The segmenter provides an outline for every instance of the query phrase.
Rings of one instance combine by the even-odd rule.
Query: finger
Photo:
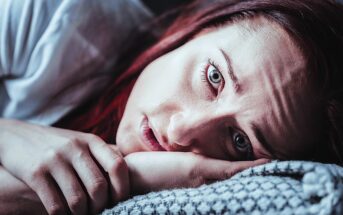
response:
[[[69,214],[65,200],[62,195],[56,183],[50,175],[46,173],[47,174],[41,175],[36,177],[28,183],[27,183],[30,188],[35,191],[48,213],[49,214],[54,214],[52,215],[61,214]]]
[[[127,165],[124,159],[118,150],[114,147],[110,145],[106,144],[90,144],[90,149],[92,154],[108,174],[110,178],[111,186],[111,197],[114,203],[124,199],[129,196],[129,174]]]
[[[82,187],[74,169],[69,165],[63,162],[59,162],[53,165],[55,166],[51,170],[51,175],[55,180],[63,194],[66,200],[70,210],[74,214],[86,214],[87,210],[87,197]]]
[[[106,144],[106,146],[110,147],[114,153],[121,156],[122,157],[123,156],[118,148],[118,146],[111,144]]]
[[[201,173],[205,175],[203,176],[208,180],[221,180],[225,179],[230,178],[239,172],[251,167],[264,164],[270,162],[270,160],[266,159],[260,159],[252,161],[233,161],[235,162],[220,160],[208,158],[205,158],[200,166],[202,167]]]
[[[108,184],[106,179],[104,175],[101,171],[99,167],[93,159],[90,153],[87,149],[83,149],[79,154],[72,157],[72,165],[77,173],[85,188],[86,189],[90,199],[90,209],[94,214],[105,208],[108,200]]]

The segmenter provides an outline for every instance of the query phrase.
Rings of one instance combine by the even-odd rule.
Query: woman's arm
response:
[[[1,214],[45,214],[46,212],[43,205],[34,191],[29,188],[29,187],[6,171],[1,165],[0,168],[0,208]]]
[[[130,188],[132,189],[131,194],[143,193],[151,191],[177,187],[194,187],[209,182],[228,178],[237,172],[249,167],[264,163],[266,160],[239,162],[231,162],[209,158],[189,152],[139,152],[130,154],[123,158],[115,146],[108,145],[99,138],[91,134],[50,127],[40,126],[19,121],[0,119],[0,161],[2,165],[0,171],[0,204],[3,210],[9,213],[12,207],[22,210],[42,210],[42,204],[51,215],[59,212],[66,213],[70,211],[76,214],[84,214],[90,211],[94,213],[102,211],[109,201],[111,205],[128,197]]]
[[[107,144],[101,139],[95,135],[68,130],[36,125],[20,121],[0,119],[0,162],[3,167],[16,178],[22,181],[35,192],[49,214],[65,214],[71,212],[75,214],[97,213],[104,209],[108,204],[113,204],[128,197],[129,189],[128,169],[125,161],[119,151]],[[22,183],[11,184],[11,189],[5,190],[0,189],[0,196],[6,196],[13,195],[14,200],[20,193],[20,188],[23,188]],[[9,176],[5,171],[6,181],[10,181]],[[13,201],[18,207],[22,207],[21,203]]]
[[[152,191],[158,191],[164,189],[187,187],[197,187],[203,184],[210,183],[221,180],[227,179],[231,177],[242,170],[269,162],[267,159],[261,159],[253,161],[237,161],[233,162],[229,161],[214,159],[190,152],[138,152],[126,155],[125,160],[129,168],[131,190],[133,195],[145,193]]]

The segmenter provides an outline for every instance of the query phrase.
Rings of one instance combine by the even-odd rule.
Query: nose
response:
[[[221,129],[217,129],[221,123],[223,116],[216,116],[208,114],[206,111],[200,112],[189,111],[187,112],[180,112],[176,113],[171,116],[170,121],[168,128],[168,138],[169,142],[174,143],[181,146],[189,146],[201,139],[204,140],[209,134],[211,137],[220,135],[214,135]]]

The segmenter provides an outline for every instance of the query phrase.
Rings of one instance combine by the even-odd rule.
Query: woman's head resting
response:
[[[117,134],[116,141],[122,153],[127,154],[139,151],[159,150],[176,151],[189,151],[220,159],[235,160],[241,160],[261,158],[285,158],[300,157],[307,151],[316,128],[310,119],[315,106],[312,100],[314,92],[306,80],[306,61],[297,45],[288,33],[277,24],[261,16],[255,16],[248,19],[243,19],[203,30],[188,42],[176,49],[154,60],[143,70],[132,91],[126,106]],[[162,147],[151,146],[157,143]]]
[[[186,6],[154,45],[140,54],[120,76],[116,78],[96,104],[61,122],[60,126],[96,134],[109,143],[117,143],[124,154],[152,149],[160,151],[161,147],[152,148],[144,144],[146,138],[156,143],[155,137],[166,150],[191,151],[229,160],[240,159],[251,159],[248,152],[253,152],[256,157],[272,157],[286,159],[304,159],[343,164],[343,24],[343,6],[329,0],[196,0]],[[149,44],[142,41],[141,36],[138,44]],[[137,79],[136,84],[131,94],[131,89]],[[252,144],[251,150],[247,142]]]

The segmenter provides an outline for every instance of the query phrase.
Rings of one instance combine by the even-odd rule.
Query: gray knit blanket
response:
[[[263,165],[248,169],[227,180],[222,181],[196,188],[189,188],[165,190],[158,192],[153,192],[143,195],[136,196],[126,201],[120,203],[110,209],[105,210],[102,214],[211,214],[261,214],[265,215],[272,214],[314,214],[318,215],[335,214],[343,214],[343,168],[335,165],[317,163],[300,161],[277,161]]]

